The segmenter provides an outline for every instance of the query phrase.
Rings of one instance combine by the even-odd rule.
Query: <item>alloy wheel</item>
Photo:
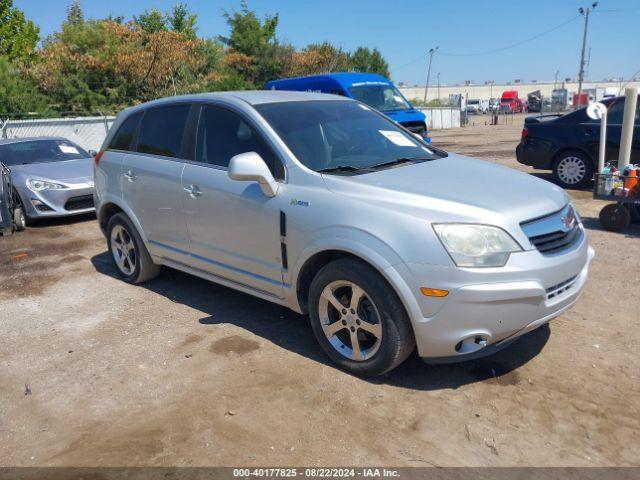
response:
[[[111,232],[111,249],[114,260],[118,268],[124,275],[129,276],[135,271],[137,259],[137,253],[133,240],[125,228],[121,225],[116,225]]]
[[[332,282],[324,288],[319,300],[318,311],[322,329],[327,339],[336,351],[345,357],[355,361],[363,361],[372,358],[380,347],[382,338],[382,328],[381,319],[377,308],[371,299],[363,289],[351,281],[341,280]]]
[[[580,183],[586,174],[587,169],[583,159],[575,156],[569,156],[562,159],[557,166],[557,174],[559,179],[566,184],[573,185]]]

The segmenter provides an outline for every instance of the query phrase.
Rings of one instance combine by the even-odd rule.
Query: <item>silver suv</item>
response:
[[[542,325],[571,307],[582,293],[593,251],[588,245],[581,222],[563,189],[536,178],[485,162],[447,153],[427,145],[397,124],[362,103],[338,96],[297,92],[265,91],[216,93],[161,99],[125,110],[118,117],[95,161],[95,204],[113,261],[125,281],[136,283],[153,279],[163,264],[288,307],[309,316],[314,333],[326,355],[343,368],[361,375],[380,375],[398,366],[416,347],[419,355],[432,362],[471,359],[494,352],[518,337]]]

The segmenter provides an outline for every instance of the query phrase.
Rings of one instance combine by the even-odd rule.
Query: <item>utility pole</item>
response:
[[[592,11],[598,6],[598,2],[594,2],[591,6],[586,8],[586,11],[583,7],[579,9],[580,14],[584,16],[585,20],[582,46],[580,64],[579,76],[578,81],[579,81],[578,92],[578,106],[580,105],[581,101],[582,86],[584,79],[585,55],[586,45],[587,41],[588,27],[589,16]]]
[[[432,62],[435,51],[437,51],[439,47],[437,46],[435,47],[430,49],[428,53],[430,54],[430,57],[428,67],[427,77],[425,90],[424,99],[424,103],[426,107],[427,101],[427,96],[429,87],[430,77]]]

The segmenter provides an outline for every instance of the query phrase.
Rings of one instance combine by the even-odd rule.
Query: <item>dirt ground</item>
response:
[[[573,309],[489,359],[448,366],[426,366],[415,356],[386,377],[367,381],[339,371],[328,362],[316,344],[307,319],[266,302],[169,269],[156,280],[142,286],[131,286],[117,279],[94,217],[45,223],[0,241],[0,466],[187,466],[277,465],[356,466],[640,466],[640,337],[638,301],[640,280],[640,224],[619,235],[599,230],[596,217],[603,203],[592,200],[590,191],[571,191],[597,253],[584,296]],[[475,126],[433,133],[434,144],[451,151],[476,156],[528,172],[516,163],[514,153],[522,125],[522,115],[509,125],[485,126],[488,116],[472,116]]]

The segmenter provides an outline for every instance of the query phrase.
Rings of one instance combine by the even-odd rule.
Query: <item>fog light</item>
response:
[[[37,199],[31,199],[31,202],[34,207],[39,211],[46,212],[50,211],[54,211],[53,209],[46,204]]]
[[[423,295],[431,297],[445,297],[449,294],[449,290],[436,289],[432,288],[422,287],[420,290]]]

